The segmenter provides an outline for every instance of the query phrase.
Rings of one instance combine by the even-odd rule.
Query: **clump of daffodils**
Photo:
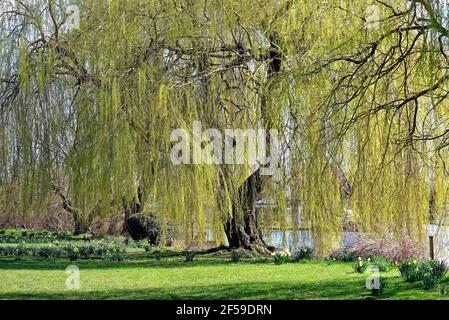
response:
[[[276,265],[282,264],[289,261],[289,260],[291,256],[291,252],[288,250],[284,250],[282,251],[274,252],[271,254],[274,258],[274,261]]]
[[[406,282],[414,282],[419,281],[421,280],[424,273],[423,263],[418,261],[416,259],[412,260],[406,260],[399,264],[398,267],[399,271]]]
[[[358,273],[364,273],[368,266],[368,262],[372,259],[368,258],[365,262],[361,257],[358,257],[357,262],[354,266],[354,271]]]
[[[287,250],[285,251],[281,251],[280,254],[282,256],[286,256],[291,257],[291,253]]]

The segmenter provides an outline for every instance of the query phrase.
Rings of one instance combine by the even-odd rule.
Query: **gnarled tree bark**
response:
[[[263,239],[261,230],[258,225],[258,214],[256,206],[256,202],[259,198],[263,187],[263,183],[260,174],[260,169],[259,169],[251,175],[238,190],[241,199],[244,199],[243,203],[235,204],[233,206],[234,214],[237,210],[241,210],[244,212],[243,217],[243,223],[237,222],[235,214],[228,218],[225,225],[225,232],[227,236],[230,248],[238,248],[242,247],[248,250],[256,251],[263,254],[269,254],[274,248],[268,246]]]
[[[235,215],[230,216],[225,223],[225,230],[230,248],[237,248],[242,247],[246,249],[256,251],[264,254],[272,252],[275,248],[267,245],[263,239],[261,231],[258,225],[258,214],[256,206],[256,202],[260,197],[263,187],[263,180],[260,173],[260,168],[253,172],[240,187],[238,191],[240,199],[244,199],[242,208],[233,208],[234,212],[239,209],[244,213],[243,222],[243,226],[239,226],[238,221],[236,221]],[[282,63],[282,55],[277,44],[278,40],[276,34],[270,35],[270,47],[268,57],[267,77],[268,81],[272,80],[280,71]],[[262,95],[261,104],[261,115],[265,125],[269,125],[267,122],[267,115],[269,111],[267,108],[267,97]],[[267,135],[267,146],[269,146],[269,138]]]

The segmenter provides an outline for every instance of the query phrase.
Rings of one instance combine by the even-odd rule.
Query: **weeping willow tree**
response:
[[[323,161],[322,177],[309,187],[325,191],[331,183],[328,179],[335,180],[334,186],[340,183],[340,198],[349,216],[342,217],[356,223],[358,230],[367,233],[406,235],[419,239],[423,236],[424,224],[437,221],[442,222],[447,208],[446,148],[447,130],[446,99],[447,93],[447,31],[444,27],[447,23],[447,1],[418,1],[386,2],[376,1],[371,3],[337,6],[346,13],[347,24],[355,26],[354,32],[341,38],[341,34],[330,35],[335,41],[327,42],[323,38],[324,48],[319,48],[324,57],[313,63],[308,71],[298,70],[298,78],[319,75],[322,90],[317,90],[315,81],[307,80],[309,98],[319,102],[313,110],[319,115],[314,121],[318,129],[312,132],[318,142],[312,142],[312,146],[322,154],[318,157]],[[310,223],[327,227],[333,226],[337,238],[341,227],[341,210],[329,210],[329,214],[323,214],[323,207],[314,203],[324,203],[325,196],[312,194],[308,209],[313,215]],[[328,203],[337,203],[338,192],[333,188],[334,199]],[[321,234],[317,237],[324,240]]]
[[[169,224],[174,226],[176,235],[187,243],[204,242],[206,230],[211,230],[218,245],[224,232],[231,246],[268,251],[261,232],[274,227],[311,229],[316,244],[325,252],[339,237],[348,212],[361,231],[404,233],[419,237],[424,223],[444,213],[447,186],[445,161],[447,132],[445,106],[447,32],[445,28],[445,3],[436,1],[271,1],[178,1],[138,0],[31,1],[17,0],[1,12],[0,93],[0,189],[1,209],[26,216],[46,211],[52,194],[57,195],[80,229],[94,217],[104,217],[121,210],[151,214],[161,222],[163,240]],[[227,164],[194,162],[194,149],[188,157],[190,164],[175,165],[171,160],[173,129],[183,129],[195,139],[194,125],[198,120],[204,129],[276,129],[279,133],[281,156],[279,164],[281,174],[276,178],[261,175],[262,164],[253,163]],[[80,23],[74,28],[67,28],[74,15],[70,8],[79,10]],[[274,204],[270,210],[258,210],[256,205],[262,198]],[[216,142],[199,137],[204,147]]]

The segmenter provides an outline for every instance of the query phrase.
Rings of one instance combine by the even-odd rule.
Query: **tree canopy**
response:
[[[257,228],[311,227],[316,242],[326,248],[339,238],[344,225],[349,221],[365,232],[405,234],[422,237],[425,222],[441,220],[445,213],[448,187],[446,162],[449,133],[447,109],[448,81],[447,65],[449,52],[448,3],[442,0],[391,0],[379,1],[323,0],[192,1],[188,0],[15,0],[1,10],[0,22],[0,210],[29,215],[47,211],[52,193],[60,196],[65,207],[75,212],[82,221],[94,216],[104,217],[123,208],[126,203],[139,201],[143,211],[157,216],[163,226],[174,225],[177,234],[188,242],[203,242],[205,230],[212,230],[218,241],[231,218],[236,229],[248,227],[247,212],[262,198],[275,204],[253,214]],[[258,176],[251,183],[257,185],[255,197],[242,190],[242,185],[258,172],[251,164],[212,164],[176,165],[170,160],[172,130],[181,128],[192,134],[194,121],[201,121],[202,128],[278,130],[281,153],[279,178]],[[70,7],[79,9],[79,27],[67,28],[73,13]]]

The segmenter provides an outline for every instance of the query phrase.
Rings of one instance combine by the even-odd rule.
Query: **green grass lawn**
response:
[[[0,299],[373,299],[369,290],[364,287],[368,274],[358,274],[353,271],[352,263],[328,263],[321,261],[312,261],[274,265],[270,258],[244,261],[232,264],[226,254],[205,254],[196,257],[193,263],[186,263],[183,256],[164,257],[159,261],[141,252],[133,251],[125,262],[83,261],[69,262],[65,260],[49,261],[36,258],[23,258],[19,260],[12,258],[0,258]],[[381,275],[387,279],[387,288],[380,298],[385,299],[436,299],[449,298],[440,294],[439,290],[425,291],[420,283],[405,283],[396,270]],[[77,290],[67,290],[65,284],[67,277],[64,269],[71,264],[79,266],[81,288]],[[449,279],[445,278],[443,282],[445,286],[449,283]]]

